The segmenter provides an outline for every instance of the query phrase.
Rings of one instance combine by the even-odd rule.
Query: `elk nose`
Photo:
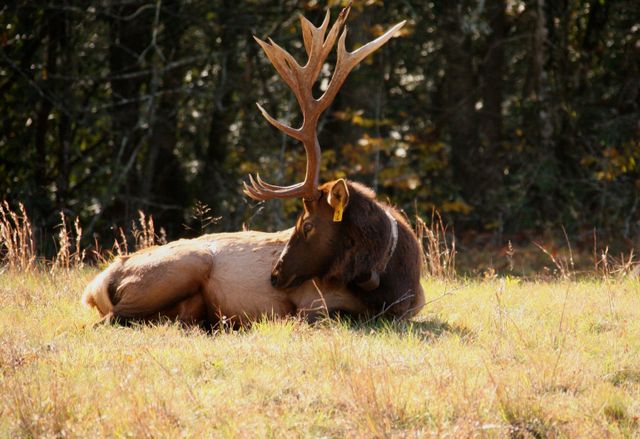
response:
[[[281,267],[282,263],[283,262],[279,259],[272,271],[270,281],[271,281],[271,285],[275,287],[277,285]]]

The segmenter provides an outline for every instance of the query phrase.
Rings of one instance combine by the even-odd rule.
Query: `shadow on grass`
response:
[[[463,325],[450,323],[437,316],[430,316],[416,320],[400,320],[383,316],[375,318],[358,317],[342,313],[332,313],[330,317],[320,318],[312,322],[296,317],[289,318],[301,324],[308,324],[312,326],[329,328],[341,327],[367,335],[380,334],[393,334],[404,337],[413,337],[426,342],[431,342],[442,337],[451,336],[457,336],[465,343],[471,343],[475,341],[477,336],[472,330]],[[195,324],[188,324],[165,318],[151,320],[147,319],[128,319],[116,318],[109,321],[110,325],[123,328],[139,329],[146,327],[169,325],[177,325],[187,333],[191,331],[202,331],[213,336],[224,333],[250,330],[253,325],[242,326],[221,322],[211,323],[206,321]]]
[[[640,383],[640,369],[632,369],[626,368],[617,371],[611,374],[606,377],[607,381],[618,387],[626,385],[635,385]]]
[[[466,326],[457,324],[451,324],[437,316],[432,316],[418,320],[400,320],[382,317],[377,318],[373,320],[356,319],[346,316],[341,316],[337,319],[341,324],[352,330],[368,334],[395,334],[401,336],[407,336],[416,338],[427,342],[431,342],[439,338],[449,336],[456,336],[466,343],[474,342],[476,338],[476,334]]]

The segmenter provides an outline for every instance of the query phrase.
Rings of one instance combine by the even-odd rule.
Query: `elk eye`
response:
[[[308,237],[309,233],[313,230],[314,227],[312,223],[308,222],[307,222],[305,223],[304,223],[302,228],[304,236],[307,237]]]

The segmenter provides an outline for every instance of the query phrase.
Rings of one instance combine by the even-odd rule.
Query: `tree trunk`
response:
[[[451,141],[452,165],[455,183],[460,187],[464,199],[470,204],[481,200],[482,176],[482,169],[477,166],[478,146],[477,123],[474,105],[476,96],[475,91],[474,72],[472,63],[471,42],[470,36],[464,33],[461,22],[463,13],[460,6],[457,2],[447,1],[442,3],[443,15],[442,29],[443,33],[443,50],[445,54],[446,66],[446,106],[445,110]]]
[[[548,78],[545,66],[547,57],[546,48],[548,35],[548,31],[546,26],[545,7],[545,0],[537,0],[536,19],[536,24],[534,38],[533,70],[536,98],[538,105],[538,142],[545,151],[550,151],[553,132],[553,128],[548,100]]]
[[[185,72],[185,68],[174,68],[165,72],[161,72],[162,67],[178,59],[181,49],[179,43],[186,27],[184,22],[176,17],[182,17],[179,4],[172,4],[162,8],[161,21],[154,23],[154,33],[161,24],[163,29],[162,38],[156,41],[165,57],[162,64],[155,54],[150,54],[154,59],[152,63],[151,93],[157,94],[152,98],[155,107],[148,110],[153,114],[147,148],[140,195],[142,204],[149,204],[155,207],[157,223],[179,225],[183,223],[182,209],[177,207],[184,207],[187,199],[183,172],[175,152],[178,137],[177,132],[177,113],[180,106],[179,91]],[[177,230],[168,229],[169,237],[175,236]]]
[[[491,28],[491,32],[488,38],[488,48],[483,67],[483,88],[482,131],[486,140],[483,163],[488,164],[493,160],[491,176],[492,183],[499,175],[499,167],[495,165],[495,159],[498,154],[503,138],[503,125],[502,114],[503,88],[504,56],[504,41],[507,29],[505,15],[505,0],[488,0],[487,5],[487,17]]]
[[[112,185],[119,186],[107,189],[117,194],[114,203],[114,215],[123,223],[129,223],[135,214],[136,206],[132,204],[130,195],[135,195],[139,189],[135,174],[131,172],[125,172],[128,163],[136,159],[133,155],[137,152],[141,137],[139,128],[141,88],[148,80],[148,74],[143,72],[138,59],[149,43],[151,32],[151,21],[148,12],[139,13],[134,21],[125,18],[136,13],[142,5],[137,3],[117,5],[110,9],[109,29],[110,33],[109,61],[111,80],[112,109],[111,116],[112,134]]]
[[[218,13],[220,30],[218,47],[221,55],[220,60],[220,69],[215,96],[212,100],[206,151],[204,153],[204,173],[205,177],[201,191],[201,198],[208,204],[212,206],[220,205],[221,196],[228,196],[229,192],[227,178],[228,171],[224,166],[228,152],[228,142],[229,127],[236,117],[234,108],[234,89],[233,84],[240,72],[238,61],[238,44],[245,36],[237,35],[233,27],[235,2],[231,0],[225,0]],[[254,50],[252,40],[247,43],[250,50]],[[214,45],[215,37],[211,37]],[[247,111],[253,111],[248,108]]]
[[[48,158],[47,137],[49,126],[49,116],[53,108],[53,103],[51,99],[51,90],[52,86],[51,75],[55,75],[57,71],[57,63],[59,36],[59,18],[57,13],[53,12],[51,17],[45,21],[47,27],[46,60],[45,65],[42,75],[44,80],[42,86],[44,96],[42,97],[35,122],[35,149],[36,153],[35,162],[35,179],[37,191],[44,191],[49,182],[49,173],[47,167]]]
[[[69,114],[64,111],[60,111],[58,125],[57,171],[56,182],[57,189],[56,194],[56,202],[58,211],[68,206],[68,190],[70,182],[70,158],[71,128],[71,119]],[[58,26],[59,56],[61,64],[67,69],[71,69],[72,57],[70,53],[69,34],[69,17],[67,11],[59,11],[59,17],[56,21],[56,26]],[[71,90],[65,89],[62,93],[67,93]]]

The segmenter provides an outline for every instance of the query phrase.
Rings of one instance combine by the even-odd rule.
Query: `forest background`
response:
[[[321,119],[319,136],[323,151],[321,180],[345,176],[374,187],[380,197],[428,220],[435,208],[455,232],[460,246],[529,242],[542,235],[570,236],[575,245],[594,246],[594,237],[620,248],[640,247],[640,4],[635,0],[566,0],[404,1],[355,0],[349,22],[348,49],[374,38],[394,23],[409,20],[402,32],[352,73],[332,106]],[[319,25],[328,5],[335,16],[344,2],[218,0],[170,1],[9,1],[0,7],[0,198],[13,206],[23,202],[32,221],[38,246],[45,255],[56,253],[54,236],[62,210],[68,218],[80,217],[85,244],[109,246],[145,212],[169,239],[248,227],[271,231],[291,226],[299,207],[297,201],[254,203],[240,191],[248,173],[258,172],[273,184],[292,184],[304,175],[304,148],[269,126],[255,106],[256,101],[283,120],[299,123],[298,104],[252,38],[271,37],[300,60],[304,59],[298,20],[299,13]],[[334,62],[331,58],[318,85],[318,94],[325,86]]]

